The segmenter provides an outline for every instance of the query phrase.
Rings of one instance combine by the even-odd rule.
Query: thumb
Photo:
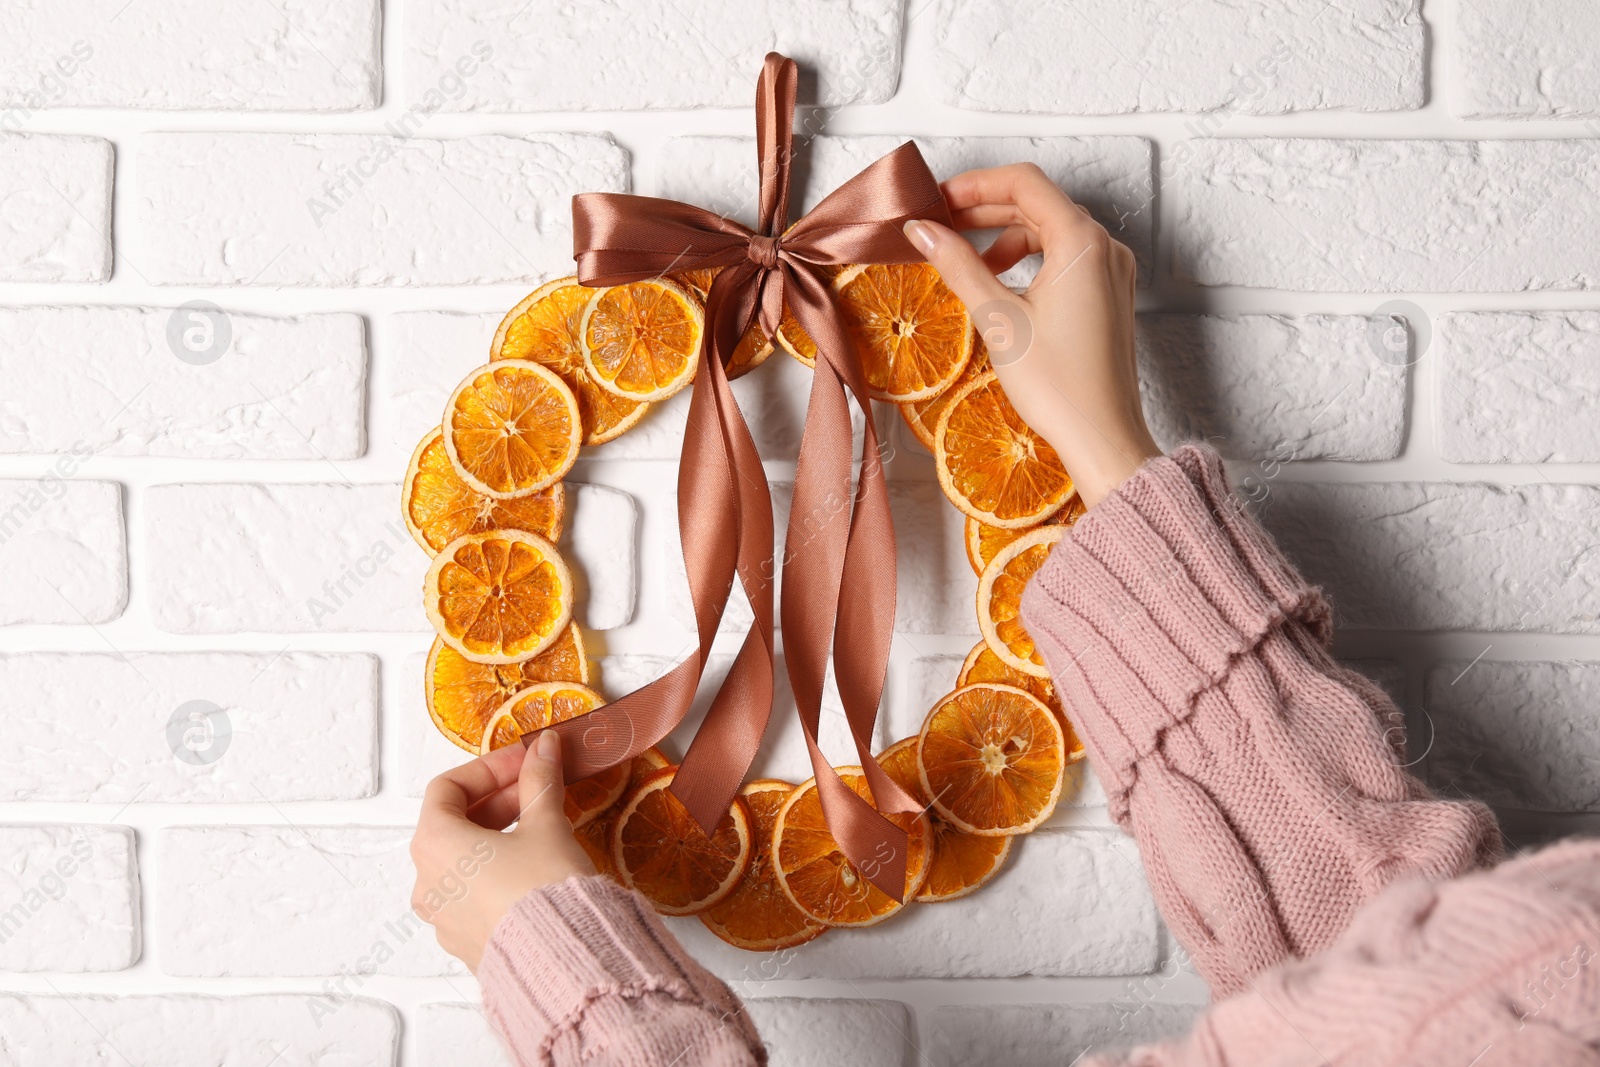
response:
[[[561,755],[561,738],[552,730],[543,730],[527,745],[518,780],[519,826],[549,827],[558,818],[563,826],[567,824],[564,808],[565,789]]]
[[[911,220],[905,224],[904,231],[908,239],[937,271],[947,286],[972,311],[994,301],[1016,302],[1017,298],[994,274],[983,261],[977,250],[957,232],[938,223],[927,220]]]

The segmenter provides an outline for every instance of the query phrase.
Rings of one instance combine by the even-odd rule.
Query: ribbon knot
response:
[[[750,261],[767,270],[777,269],[779,262],[779,237],[754,234],[750,237],[747,249],[747,255]]]
[[[708,833],[727,815],[766,732],[774,694],[774,533],[770,492],[762,461],[727,380],[726,364],[754,320],[772,336],[786,305],[818,348],[797,466],[783,572],[782,623],[785,661],[825,818],[841,850],[872,883],[898,901],[904,897],[908,834],[881,814],[921,812],[921,805],[887,776],[872,755],[873,729],[887,669],[896,599],[894,538],[874,419],[858,356],[835,307],[828,268],[853,263],[909,263],[923,260],[901,230],[908,219],[951,220],[937,183],[914,144],[908,142],[861,171],[791,226],[786,227],[798,69],[792,60],[769,52],[757,85],[758,221],[756,229],[690,204],[624,194],[584,193],[573,199],[574,245],[580,281],[589,286],[619,285],[692,269],[721,268],[707,294],[703,337],[678,474],[679,526],[699,640],[697,650],[659,679],[584,716],[558,723],[569,782],[639,754],[680,724],[693,702],[737,574],[755,620],[675,776],[672,792]],[[836,773],[816,742],[830,649],[837,685],[870,797],[859,796]],[[866,416],[859,481],[851,488],[855,454],[848,394]]]

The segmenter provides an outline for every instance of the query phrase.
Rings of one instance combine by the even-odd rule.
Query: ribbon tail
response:
[[[797,467],[784,570],[785,588],[806,590],[804,597],[786,596],[781,603],[786,662],[828,825],[845,856],[878,888],[898,901],[904,897],[908,834],[880,812],[920,812],[921,806],[888,778],[872,755],[872,736],[887,666],[895,603],[895,553],[887,497],[869,403],[847,336],[832,314],[831,298],[823,283],[808,271],[796,270],[791,281],[795,314],[819,348]],[[862,769],[877,807],[846,787],[817,745],[821,697],[830,644],[841,698]],[[852,495],[853,436],[845,386],[847,381],[866,417],[866,443],[874,462],[863,465],[861,487]]]
[[[718,425],[731,471],[738,543],[736,570],[755,619],[699,730],[686,753],[671,789],[708,835],[713,832],[735,798],[756,755],[770,719],[774,686],[774,532],[771,495],[759,453],[727,380],[723,358],[736,347],[754,313],[756,292],[746,282],[749,271],[735,267],[725,280],[720,274],[708,299],[707,320],[712,329],[699,372],[716,401]],[[710,644],[702,634],[702,649],[708,651]],[[731,303],[733,315],[723,310]]]

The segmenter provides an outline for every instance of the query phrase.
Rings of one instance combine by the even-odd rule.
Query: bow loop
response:
[[[693,269],[720,268],[707,296],[701,356],[693,387],[679,478],[679,524],[700,643],[695,653],[663,677],[594,712],[558,724],[569,782],[641,753],[669,733],[687,715],[737,575],[756,619],[675,776],[672,791],[708,833],[727,813],[762,742],[773,693],[774,537],[766,474],[726,376],[728,362],[754,320],[774,338],[786,302],[819,349],[798,459],[785,558],[782,612],[789,676],[825,817],[842,851],[871,882],[898,901],[905,889],[908,834],[881,813],[920,812],[921,806],[882,771],[872,753],[873,728],[887,668],[895,604],[895,549],[875,426],[859,360],[833,300],[828,267],[854,263],[908,263],[922,260],[900,228],[913,217],[951,222],[939,188],[914,144],[907,142],[842,185],[791,227],[787,225],[798,69],[790,58],[767,54],[756,96],[759,196],[757,229],[676,201],[620,194],[581,194],[573,198],[575,258],[584,285],[615,285]],[[846,717],[873,801],[865,800],[845,785],[818,746],[822,691],[830,650]],[[866,416],[860,478],[852,492],[851,397]],[[593,743],[593,722],[612,724],[605,746]]]

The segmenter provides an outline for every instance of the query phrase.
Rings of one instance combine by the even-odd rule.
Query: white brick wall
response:
[[[0,6],[0,738],[0,1059],[33,1067],[102,1064],[505,1064],[468,979],[407,916],[409,828],[426,778],[465,759],[427,720],[420,673],[430,634],[417,596],[426,562],[400,524],[396,483],[459,376],[485,361],[500,316],[541,280],[571,273],[570,194],[618,189],[678,197],[748,220],[754,210],[753,76],[769,47],[803,62],[794,203],[807,207],[902,138],[913,137],[939,176],[1014,160],[1033,160],[1136,252],[1145,407],[1161,443],[1208,438],[1288,551],[1335,601],[1338,654],[1398,697],[1410,760],[1439,790],[1485,797],[1530,841],[1593,824],[1600,811],[1600,614],[1600,77],[1600,20],[1589,3],[1155,0],[769,0],[635,3],[138,0],[120,11],[84,0]],[[675,928],[745,995],[779,1066],[1066,1063],[1086,1046],[1180,1030],[1206,993],[1162,932],[1132,845],[1109,824],[1104,793],[1086,762],[1072,768],[1059,812],[980,894],[779,954],[736,954],[689,920]],[[687,392],[573,470],[564,539],[599,688],[617,695],[655,677],[689,650],[675,495]],[[890,411],[879,411],[901,560],[896,632],[879,740],[910,734],[976,639],[960,517],[939,498],[931,459]],[[811,375],[780,354],[736,384],[785,519]],[[810,774],[780,660],[776,722],[756,770],[797,779]],[[835,692],[825,696],[821,745],[836,762],[854,761]],[[709,676],[725,672],[746,615],[739,593]],[[680,756],[707,700],[669,742]],[[1033,283],[1038,261],[1024,260],[1006,281]]]

